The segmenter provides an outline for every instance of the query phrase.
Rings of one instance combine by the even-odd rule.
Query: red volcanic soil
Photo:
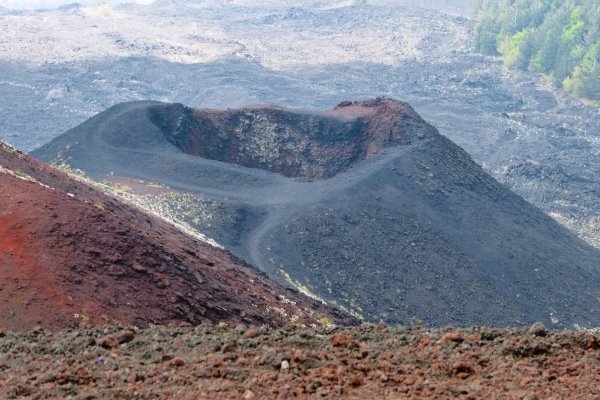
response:
[[[291,321],[309,325],[321,325],[326,318],[338,324],[356,324],[357,320],[271,282],[257,271],[246,266],[229,253],[187,236],[176,229],[71,178],[61,172],[18,152],[0,142],[0,228],[0,329],[18,331],[32,329],[36,324],[52,330],[78,326],[96,326],[108,323],[146,327],[151,324],[221,322],[265,324],[281,327]]]

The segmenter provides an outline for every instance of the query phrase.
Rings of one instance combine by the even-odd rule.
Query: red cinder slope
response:
[[[216,322],[240,322],[281,326],[291,322],[319,325],[328,320],[340,324],[357,324],[355,319],[282,287],[242,263],[229,253],[187,236],[173,227],[109,197],[28,156],[0,142],[0,287],[0,330],[27,330],[39,325],[53,330],[77,326],[97,326],[105,323],[144,326],[150,324]]]

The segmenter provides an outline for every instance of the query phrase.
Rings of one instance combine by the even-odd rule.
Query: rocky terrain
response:
[[[347,324],[358,323],[355,319],[274,283],[227,252],[201,240],[184,234],[173,226],[139,211],[74,180],[60,172],[0,143],[0,329],[18,331],[31,329],[37,326],[54,330],[72,327],[93,327],[109,323],[146,327],[152,324],[197,324],[203,321],[214,323],[241,322],[282,326],[290,322],[321,325],[330,323]]]
[[[597,180],[598,110],[570,98],[537,75],[505,70],[501,60],[470,54],[471,25],[467,18],[474,1],[368,1],[366,5],[351,6],[345,1],[298,2],[290,1],[251,2],[247,1],[158,1],[149,6],[123,5],[103,14],[95,7],[70,6],[38,12],[5,10],[0,18],[0,138],[27,152],[118,102],[149,99],[182,103],[195,108],[231,108],[255,104],[270,104],[307,110],[330,109],[343,100],[389,96],[407,101],[428,121],[467,151],[491,175],[595,246],[599,246]]]
[[[520,329],[496,329],[481,327],[462,329],[425,330],[421,327],[397,328],[366,324],[356,328],[300,329],[292,325],[280,329],[260,328],[241,325],[231,328],[203,324],[194,328],[176,328],[154,327],[146,330],[110,327],[53,333],[38,329],[22,334],[0,332],[0,393],[7,398],[144,399],[233,399],[337,398],[341,399],[390,398],[423,399],[455,398],[468,399],[496,398],[517,399],[588,399],[600,396],[598,384],[600,338],[596,333],[548,331],[540,324]]]
[[[98,181],[117,182],[134,193],[139,188],[147,194],[149,182],[163,193],[144,196],[152,209],[202,233],[281,283],[288,283],[366,321],[408,325],[444,326],[450,324],[504,326],[530,324],[539,320],[556,328],[591,327],[599,326],[598,252],[485,173],[462,149],[438,133],[406,103],[380,98],[366,101],[342,102],[332,110],[306,113],[266,106],[217,111],[153,102],[135,102],[116,105],[72,129],[31,153],[38,158],[77,170]]]
[[[246,0],[212,1],[159,0],[152,7],[122,6],[100,13],[96,7],[67,6],[57,11],[17,12],[0,8],[0,137],[28,152],[117,102],[146,99],[183,103],[193,108],[150,102],[117,106],[70,133],[53,149],[64,169],[102,190],[178,222],[178,229],[122,204],[4,145],[0,149],[0,366],[0,398],[290,398],[598,398],[599,336],[594,330],[577,332],[549,330],[539,324],[523,328],[470,327],[427,330],[417,324],[468,326],[470,321],[501,326],[529,324],[538,319],[555,329],[597,326],[597,253],[482,172],[467,155],[428,126],[391,136],[392,147],[378,142],[373,152],[362,141],[345,149],[354,157],[327,176],[328,146],[306,147],[307,152],[291,151],[316,130],[290,131],[282,154],[262,153],[264,141],[236,148],[230,144],[255,127],[277,128],[282,117],[331,122],[354,125],[370,116],[364,109],[344,119],[339,110],[316,114],[347,99],[389,96],[405,99],[444,134],[462,146],[489,173],[597,247],[597,110],[574,101],[533,75],[505,71],[498,60],[468,54],[470,1],[368,1],[369,5],[348,7],[350,2],[263,1],[260,8]],[[303,291],[321,293],[328,301],[375,322],[381,319],[414,327],[365,324],[356,328],[333,327],[356,322],[272,282],[220,247],[212,238]],[[239,128],[219,139],[224,151],[217,152],[193,130],[181,130],[183,120],[195,127]],[[146,137],[107,135],[112,121],[126,119],[150,128]],[[77,132],[93,128],[102,133],[96,142],[71,140]],[[85,153],[92,182],[73,167]],[[266,107],[244,107],[264,103],[306,110],[310,113]],[[383,260],[408,260],[395,271]],[[177,123],[167,118],[172,110],[186,117]],[[419,121],[408,104],[399,107]],[[137,154],[126,150],[130,144],[141,145]],[[242,110],[205,110],[241,106]],[[346,265],[358,266],[348,275]]]

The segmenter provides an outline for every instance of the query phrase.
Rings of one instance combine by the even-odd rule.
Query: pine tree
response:
[[[559,40],[559,36],[552,30],[547,32],[546,37],[542,46],[536,54],[534,62],[535,69],[540,72],[547,73],[552,72],[555,67],[557,63]]]

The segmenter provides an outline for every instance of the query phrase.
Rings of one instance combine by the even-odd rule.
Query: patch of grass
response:
[[[38,181],[34,178],[26,174],[19,170],[15,170],[14,172],[16,176],[17,176],[30,182],[35,183]]]

